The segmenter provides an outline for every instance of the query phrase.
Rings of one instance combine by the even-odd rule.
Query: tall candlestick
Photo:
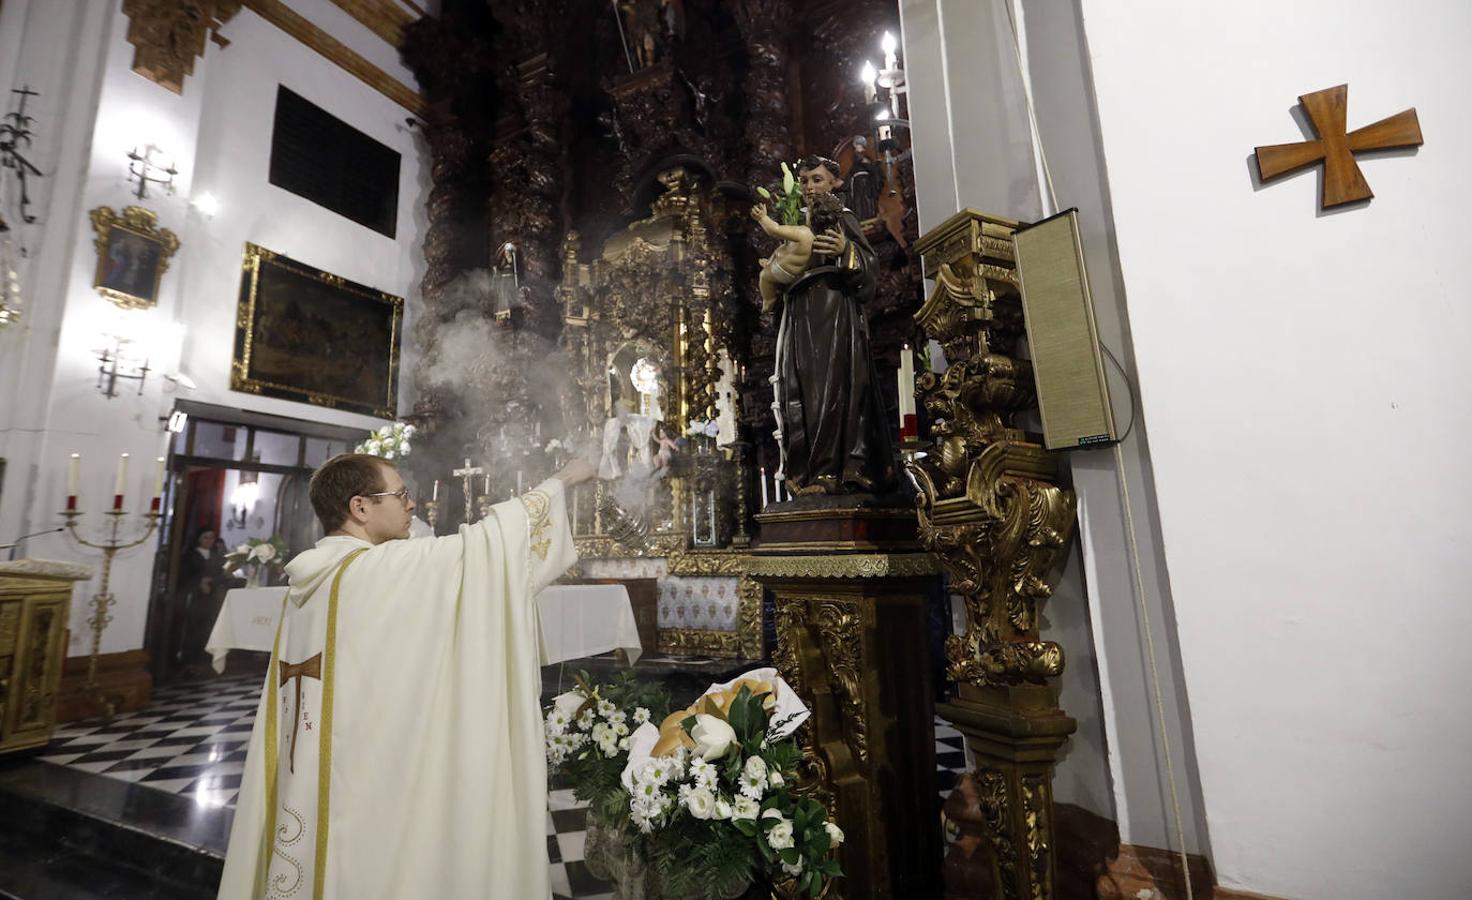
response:
[[[151,501],[150,507],[150,511],[155,513],[159,512],[161,504],[161,497],[165,478],[166,466],[166,461],[165,457],[158,457],[156,461],[157,466],[155,488]]]
[[[129,453],[122,453],[119,458],[115,482],[114,501],[113,510],[122,510],[129,460]]]
[[[913,352],[907,343],[902,349],[900,356],[900,367],[898,377],[898,400],[900,419],[901,440],[918,438],[918,425],[915,407],[915,385]]]
[[[75,511],[77,507],[77,498],[79,489],[80,471],[80,453],[72,453],[69,458],[67,484],[67,500],[66,507],[67,511]]]

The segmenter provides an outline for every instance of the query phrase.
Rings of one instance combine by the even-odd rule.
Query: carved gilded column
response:
[[[1064,670],[1063,648],[1039,635],[1039,606],[1052,592],[1047,580],[1073,532],[1075,505],[1074,493],[1057,485],[1058,458],[1027,438],[1015,419],[1036,404],[1032,370],[1015,352],[1024,329],[1011,236],[1016,222],[965,209],[923,236],[916,246],[935,287],[915,318],[929,337],[941,343],[949,368],[920,376],[917,393],[934,423],[927,452],[906,451],[906,466],[916,485],[921,541],[951,577],[951,589],[965,601],[967,630],[946,640],[947,675],[956,683],[955,697],[937,710],[964,734],[977,766],[973,776],[980,814],[1003,900],[1048,900],[1053,897],[1053,831],[1051,782],[1058,751],[1076,725],[1058,706],[1055,679]],[[958,841],[952,856],[966,851]]]

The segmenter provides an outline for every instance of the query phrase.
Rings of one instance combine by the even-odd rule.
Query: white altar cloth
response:
[[[643,651],[627,590],[621,585],[551,585],[537,596],[542,663],[546,665],[623,649],[633,664]],[[205,648],[216,672],[223,673],[228,652],[234,649],[270,652],[287,587],[236,588],[227,592]]]

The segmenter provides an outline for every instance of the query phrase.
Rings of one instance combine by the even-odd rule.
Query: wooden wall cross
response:
[[[1347,112],[1347,84],[1299,96],[1300,100],[1319,138],[1296,143],[1261,146],[1254,148],[1261,181],[1266,182],[1323,160],[1324,172],[1320,204],[1324,209],[1374,197],[1353,155],[1358,152],[1420,146],[1423,142],[1416,110],[1411,108],[1351,132],[1346,132]]]

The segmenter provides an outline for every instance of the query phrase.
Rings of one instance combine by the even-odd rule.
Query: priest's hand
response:
[[[841,256],[848,248],[848,239],[838,228],[832,228],[819,235],[814,235],[812,249],[819,254],[834,256]]]
[[[575,459],[553,476],[562,481],[565,487],[571,487],[589,481],[597,475],[597,468],[589,461],[582,459]]]

